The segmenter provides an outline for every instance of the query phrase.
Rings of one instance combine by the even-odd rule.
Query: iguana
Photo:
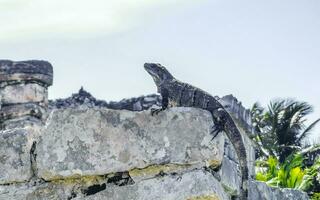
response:
[[[153,115],[165,110],[169,106],[194,107],[203,109],[208,111],[212,114],[214,125],[212,129],[213,138],[222,131],[224,131],[234,147],[240,164],[242,181],[240,197],[241,200],[247,199],[248,193],[247,189],[248,175],[247,157],[245,147],[240,132],[229,114],[219,102],[218,100],[206,92],[189,84],[181,82],[174,78],[165,67],[159,64],[151,63],[145,63],[144,66],[145,70],[151,75],[157,87],[157,92],[161,94],[162,98],[162,107],[159,109],[154,109],[151,111]]]

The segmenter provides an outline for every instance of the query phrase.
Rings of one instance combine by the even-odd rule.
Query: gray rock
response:
[[[53,77],[53,70],[52,66],[49,62],[45,61],[34,60],[26,61],[21,61],[17,62],[8,60],[0,60],[0,83],[10,81],[10,82],[14,81],[19,82],[24,81],[22,82],[33,81],[38,81],[46,85],[47,86],[52,85]]]
[[[65,184],[47,183],[43,183],[43,184],[35,186],[26,184],[20,184],[4,186],[0,186],[0,200],[65,200],[70,199],[74,196],[73,190],[75,186],[76,188],[76,184]]]
[[[27,195],[33,192],[36,188],[31,187],[31,188],[27,185],[19,185],[15,184],[17,185],[0,185],[0,200],[26,200]]]
[[[53,70],[52,66],[49,62],[40,60],[19,61],[4,60],[0,60],[0,73],[7,74],[23,73],[28,74],[36,74],[53,75]]]
[[[15,104],[28,103],[35,102],[37,103],[42,102],[46,102],[47,104],[48,99],[47,88],[35,83],[32,83],[28,84],[21,84],[9,85],[1,89],[0,90],[1,101],[2,105],[11,104]]]
[[[161,97],[160,95],[152,94],[151,95],[136,97],[134,98],[124,99],[118,102],[112,102],[108,103],[107,107],[113,109],[122,109],[134,111],[141,111],[150,109],[153,106],[161,106]]]
[[[221,184],[208,172],[201,170],[186,171],[182,174],[169,174],[135,182],[131,182],[123,185],[118,185],[111,182],[107,179],[103,182],[97,184],[89,185],[80,182],[67,180],[58,182],[43,183],[39,185],[18,184],[14,185],[0,185],[0,200],[14,199],[15,200],[25,200],[70,199],[103,200],[107,199],[118,200],[150,200],[186,200],[204,199],[215,199],[228,200],[230,197]],[[308,194],[297,190],[287,189],[283,189],[268,187],[265,183],[253,181],[249,185],[249,196],[248,200],[309,200]]]
[[[134,112],[123,110],[112,110],[105,108],[90,108],[81,106],[77,108],[60,109],[51,111],[44,127],[38,130],[34,126],[23,129],[14,129],[1,132],[0,147],[0,178],[0,199],[34,200],[55,199],[90,199],[94,200],[107,199],[121,200],[126,199],[138,200],[143,199],[186,199],[190,200],[203,198],[220,199],[230,199],[231,195],[237,195],[241,183],[237,157],[231,144],[224,134],[219,134],[215,140],[211,141],[210,130],[213,122],[209,113],[200,109],[190,108],[171,108],[154,116],[150,116],[150,111]],[[249,182],[249,200],[264,199],[308,199],[306,194],[295,190],[271,188],[263,183],[255,182]],[[254,154],[249,138],[245,136],[244,140],[247,148],[250,175],[254,176],[253,167]],[[223,162],[219,172],[221,181],[217,180],[214,175],[208,172],[206,166],[218,167]],[[47,182],[40,181],[35,178],[44,178]],[[36,146],[32,145],[37,140]]]
[[[32,145],[36,138],[39,134],[39,131],[35,128],[28,127],[30,128],[16,129],[5,131],[0,132],[0,184],[5,184],[21,182],[25,182],[31,179],[33,175],[32,168],[30,160],[31,159],[30,154],[31,149]]]
[[[69,177],[109,174],[110,173],[128,171],[135,168],[144,168],[151,165],[159,165],[168,163],[182,165],[203,165],[201,166],[211,165],[220,166],[223,155],[224,137],[220,136],[213,141],[211,141],[210,129],[213,123],[210,113],[198,109],[190,108],[172,108],[153,117],[150,115],[150,111],[136,112],[102,109],[74,109],[54,110],[47,122],[37,148],[37,156],[38,175],[46,180],[51,180]]]
[[[84,197],[79,197],[75,199],[98,200],[104,200],[106,199],[119,200],[181,200],[196,199],[202,197],[207,197],[207,199],[215,199],[228,200],[230,197],[224,192],[223,187],[210,173],[200,170],[185,173],[179,177],[180,176],[171,176],[159,177],[152,179],[142,181],[132,185],[127,185],[122,187],[116,186],[109,186],[103,191],[95,195]]]
[[[240,193],[241,179],[241,174],[238,160],[235,153],[233,148],[231,145],[229,140],[226,140],[225,147],[224,156],[221,168],[219,172],[220,178],[221,176],[221,182],[224,186],[228,188],[230,193],[235,195]]]
[[[243,105],[242,107],[242,103],[237,100],[232,94],[224,96],[219,100],[219,101],[231,115],[237,122],[238,120],[238,125],[242,127],[246,132],[246,133],[250,135],[254,134],[254,129],[252,124],[251,115],[250,109],[246,109]]]
[[[125,200],[129,199],[134,200],[145,200],[149,199],[156,200],[177,200],[196,199],[196,197],[209,197],[226,200],[230,198],[224,191],[220,183],[208,172],[201,170],[193,170],[180,175],[169,175],[163,176],[128,184],[118,185],[111,183],[106,180],[106,182],[97,185],[85,186],[75,182],[67,182],[45,183],[36,186],[28,185],[18,185],[0,186],[0,200],[14,199],[17,200],[45,200],[50,199],[54,200],[63,199],[77,199],[100,200],[110,199],[115,200]]]
[[[139,111],[147,110],[153,106],[161,106],[161,96],[153,94],[145,96],[136,97],[127,99],[123,99],[118,102],[112,101],[108,103],[103,100],[99,100],[94,97],[88,92],[81,88],[77,93],[71,95],[73,96],[63,99],[58,99],[49,101],[49,109],[57,109],[74,108],[83,107],[92,108],[97,107],[101,108],[101,107],[118,110],[122,110]]]
[[[308,200],[309,198],[307,194],[303,192],[298,190],[288,189],[282,189],[270,187],[268,186],[264,183],[263,182],[251,181],[249,185],[249,199],[254,200],[258,199],[261,200]]]
[[[89,93],[82,88],[81,88],[78,93],[74,94],[70,97],[65,99],[58,99],[50,102],[49,107],[52,109],[59,108],[57,109],[70,107],[75,108],[84,105],[91,108],[94,107],[103,107],[113,109],[121,110],[140,111],[147,110],[154,106],[161,106],[162,97],[157,94],[151,94],[149,95],[124,99],[118,102],[112,101],[108,103],[102,100],[98,100]],[[243,107],[241,103],[232,95],[227,95],[221,98],[217,98],[221,104],[225,106],[227,111],[231,114],[234,119],[238,121],[238,125],[240,125],[244,129],[247,134],[252,134],[254,130],[252,124],[250,110]]]
[[[76,108],[81,107],[93,108],[96,107],[108,107],[108,106],[107,102],[102,100],[98,100],[94,97],[88,92],[82,88],[78,91],[79,92],[71,95],[73,96],[63,99],[58,99],[49,101],[49,109],[53,110],[54,109]]]
[[[226,138],[225,143],[224,152],[224,156],[221,168],[219,172],[221,179],[222,184],[227,188],[230,193],[235,194],[239,194],[240,190],[241,182],[241,174],[240,170],[239,163],[235,150],[229,139]],[[246,150],[247,156],[247,162],[249,173],[249,178],[254,178],[255,176],[255,153],[253,145],[250,139],[246,134],[244,130],[238,125],[239,129],[242,134]],[[237,122],[236,119],[235,122]]]
[[[8,60],[0,60],[0,129],[6,129],[16,126],[23,127],[19,125],[32,124],[35,119],[43,120],[41,119],[45,114],[48,103],[48,98],[47,87],[52,85],[53,75],[53,70],[51,64],[45,61],[40,61],[34,60],[17,62]],[[29,124],[22,121],[28,120],[28,118],[32,118]]]
[[[0,123],[2,123],[6,121],[11,119],[15,119],[23,117],[30,116],[40,119],[44,115],[46,111],[45,108],[44,108],[38,104],[32,103],[26,103],[22,104],[18,104],[5,106],[0,109]]]

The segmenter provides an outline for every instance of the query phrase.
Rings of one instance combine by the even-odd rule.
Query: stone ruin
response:
[[[157,95],[142,96],[137,98],[125,99],[119,102],[108,102],[96,99],[82,88],[79,92],[66,99],[48,100],[48,87],[52,85],[53,73],[51,64],[45,61],[29,61],[15,62],[7,60],[0,60],[0,196],[0,200],[14,199],[21,200],[59,199],[126,200],[219,200],[237,199],[241,183],[238,161],[234,149],[223,133],[211,141],[210,130],[213,122],[209,113],[200,109],[192,108],[171,108],[154,117],[150,115],[150,107],[161,106],[161,97]],[[232,95],[219,99],[233,117],[242,133],[248,156],[249,171],[251,179],[249,183],[249,200],[264,199],[309,199],[306,194],[296,190],[272,188],[261,182],[254,181],[254,146],[248,136],[253,135],[250,114]]]
[[[48,106],[48,86],[52,86],[53,76],[53,70],[51,64],[45,61],[37,61],[15,62],[7,60],[2,60],[0,63],[0,97],[1,103],[0,117],[1,129],[7,129],[14,128],[26,122],[35,123],[42,119],[43,115],[47,112],[45,111]]]

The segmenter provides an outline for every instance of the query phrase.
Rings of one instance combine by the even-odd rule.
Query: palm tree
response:
[[[313,112],[313,108],[308,103],[296,101],[289,99],[281,100],[272,101],[266,110],[257,103],[255,103],[252,109],[252,119],[257,135],[254,139],[259,145],[258,156],[263,156],[265,157],[274,156],[278,157],[280,162],[283,163],[286,157],[300,149],[303,145],[303,141],[309,134],[320,120],[319,118],[308,126],[306,126],[306,116]]]

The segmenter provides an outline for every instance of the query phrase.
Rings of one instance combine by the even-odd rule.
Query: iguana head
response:
[[[157,86],[160,86],[163,82],[171,80],[175,78],[170,74],[168,70],[160,64],[152,63],[145,63],[144,66],[145,70],[151,75],[155,82]]]

